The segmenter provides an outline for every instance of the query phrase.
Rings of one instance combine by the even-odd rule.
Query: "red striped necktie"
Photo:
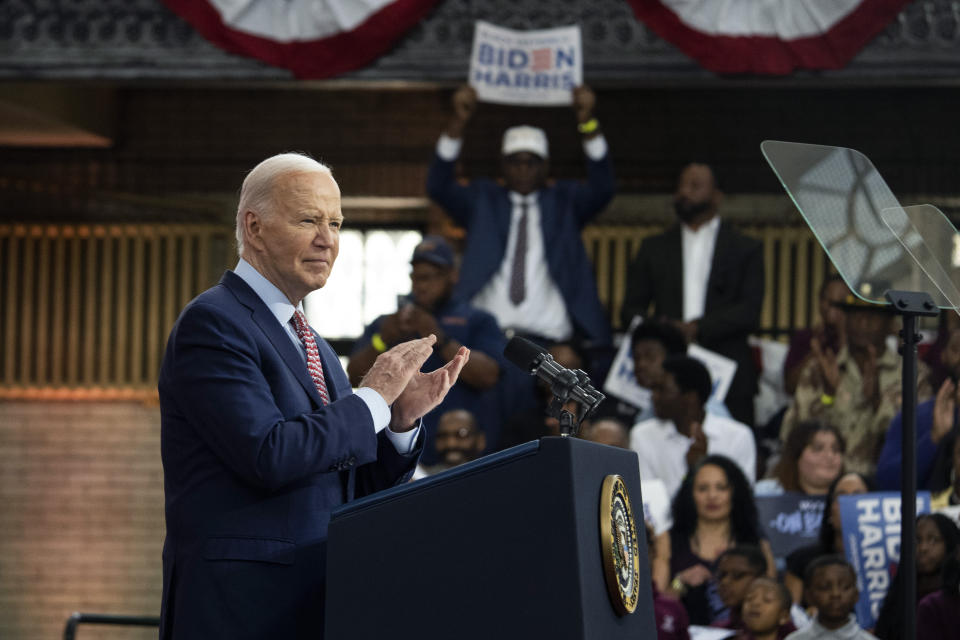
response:
[[[324,405],[330,404],[329,397],[322,369],[322,365],[316,341],[303,313],[296,309],[292,320],[298,337],[306,349],[307,363],[307,369],[320,395]]]

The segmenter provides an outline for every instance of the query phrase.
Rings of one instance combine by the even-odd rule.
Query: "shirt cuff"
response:
[[[418,423],[417,427],[408,431],[399,433],[393,431],[389,428],[385,429],[387,437],[394,446],[399,454],[404,455],[410,454],[414,448],[421,429],[422,423]]]
[[[401,455],[409,454],[414,448],[422,426],[422,422],[415,428],[405,432],[398,433],[387,428],[391,419],[391,410],[379,393],[368,387],[361,387],[354,392],[365,403],[369,410],[377,433],[386,428],[386,436]]]
[[[599,135],[584,142],[583,145],[584,151],[588,158],[594,161],[602,160],[607,154],[608,150],[608,145],[603,135]],[[439,143],[438,145],[438,154],[439,152]]]
[[[378,433],[382,430],[387,427],[391,419],[391,412],[389,407],[381,395],[373,389],[368,387],[361,387],[354,392],[365,403],[371,414],[375,430]]]
[[[445,134],[441,134],[436,147],[436,153],[442,160],[450,162],[458,158],[462,145],[462,139],[454,139]]]

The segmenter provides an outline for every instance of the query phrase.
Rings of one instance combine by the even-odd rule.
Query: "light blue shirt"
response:
[[[291,303],[284,293],[241,257],[234,271],[244,282],[250,286],[275,317],[295,346],[306,364],[306,350],[299,338],[291,321],[296,311],[303,311],[302,302],[296,306]],[[391,410],[381,395],[370,387],[361,387],[354,392],[364,403],[370,412],[376,432],[386,428],[386,435],[400,454],[407,454],[412,451],[421,428],[420,424],[410,431],[398,433],[388,428],[391,417]]]

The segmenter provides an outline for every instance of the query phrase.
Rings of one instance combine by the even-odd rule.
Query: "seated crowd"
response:
[[[820,288],[817,325],[792,335],[781,378],[790,402],[762,425],[754,422],[758,375],[747,337],[758,330],[764,283],[762,246],[718,218],[722,192],[710,166],[694,162],[680,172],[674,198],[677,225],[644,240],[628,269],[622,319],[635,383],[647,392],[643,403],[611,397],[582,427],[580,438],[637,452],[659,639],[688,638],[689,625],[720,627],[743,639],[871,638],[854,616],[860,580],[846,557],[839,496],[900,488],[900,358],[891,346],[895,316],[852,295],[839,277],[829,276]],[[452,393],[424,421],[427,440],[418,477],[436,473],[496,451],[559,432],[559,421],[547,414],[551,389],[503,359],[503,347],[512,335],[539,342],[563,367],[586,370],[595,381],[604,379],[613,355],[609,322],[604,318],[579,231],[607,205],[614,191],[607,145],[593,112],[595,97],[586,86],[574,90],[573,105],[587,161],[588,181],[547,180],[549,146],[544,131],[531,127],[511,127],[501,142],[503,180],[463,180],[456,174],[463,135],[478,103],[471,89],[461,88],[453,97],[454,114],[439,141],[428,178],[427,193],[467,230],[461,258],[443,236],[427,236],[412,255],[412,293],[393,314],[376,319],[357,342],[347,371],[355,385],[380,353],[403,340],[435,334],[438,344],[424,371],[443,366],[463,344],[472,355]],[[937,339],[918,368],[917,487],[932,492],[934,508],[960,505],[960,441],[957,416],[960,384],[960,328],[943,319]],[[954,520],[936,513],[919,515],[917,526],[918,637],[946,637],[960,627],[960,533]],[[805,544],[777,554],[757,505],[792,494],[823,506]],[[902,578],[895,576],[871,633],[882,640],[900,637]],[[693,345],[717,353],[738,365],[722,398],[707,366],[687,350]]]

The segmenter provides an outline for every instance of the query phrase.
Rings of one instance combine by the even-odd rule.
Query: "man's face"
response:
[[[424,309],[435,310],[440,303],[449,297],[454,284],[453,270],[449,267],[443,267],[427,262],[419,261],[413,264],[411,276],[412,296],[416,304]]]
[[[632,352],[635,377],[639,385],[651,389],[662,373],[662,365],[666,355],[666,349],[659,341],[650,339],[639,340],[633,345]]]
[[[672,373],[662,372],[652,386],[652,399],[655,415],[659,418],[665,420],[675,420],[682,415],[686,407],[684,396],[676,382]]]
[[[875,348],[878,358],[882,355],[885,349],[885,341],[890,332],[891,317],[885,313],[867,309],[848,309],[846,313],[846,334],[850,349],[857,351],[864,351],[871,345]]]
[[[846,298],[847,292],[847,287],[843,282],[834,280],[829,283],[824,289],[821,297],[819,301],[819,311],[823,324],[827,327],[837,327],[840,323],[844,322],[844,313],[842,309],[833,304],[841,302]]]
[[[843,565],[828,565],[815,570],[805,590],[806,600],[817,609],[819,622],[829,624],[828,628],[834,628],[846,622],[859,597],[855,576],[849,568]]]
[[[674,196],[674,204],[676,213],[682,222],[688,223],[705,214],[714,210],[718,196],[712,171],[707,165],[694,163],[687,166],[680,174]]]
[[[502,157],[502,169],[507,189],[525,195],[535,192],[541,188],[546,179],[548,163],[544,158],[529,152],[518,152]]]
[[[339,188],[331,175],[319,172],[287,174],[278,178],[273,187],[273,212],[266,215],[255,212],[247,212],[245,222],[246,237],[245,242],[262,273],[285,294],[292,303],[297,304],[309,293],[324,286],[339,252],[339,235],[343,220]]]
[[[477,429],[470,416],[462,411],[453,411],[443,415],[438,422],[435,438],[435,447],[442,463],[449,467],[456,466],[477,458],[484,448],[485,444],[483,435]]]

